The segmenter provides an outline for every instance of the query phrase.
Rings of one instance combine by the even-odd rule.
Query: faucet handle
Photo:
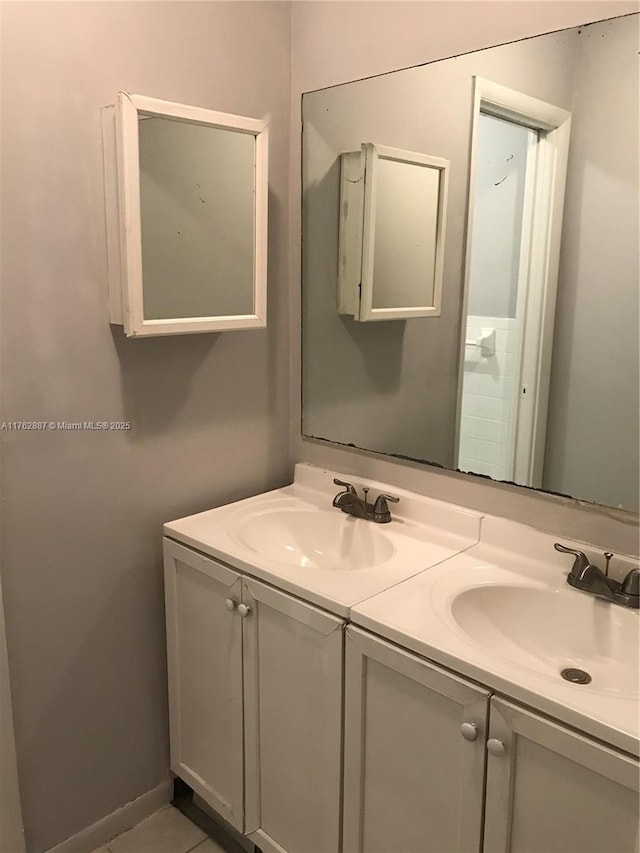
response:
[[[377,496],[373,510],[374,515],[378,521],[382,521],[389,522],[391,519],[391,515],[387,502],[398,503],[400,498],[388,494],[382,493]]]
[[[397,503],[401,500],[399,497],[384,493],[382,493],[377,497],[376,503],[382,499],[385,501],[389,501],[393,503]]]
[[[350,483],[341,480],[337,478],[334,478],[333,481],[334,484],[342,487],[349,493],[355,495],[356,491],[355,487]]]
[[[586,555],[581,551],[573,549],[560,543],[555,543],[554,546],[555,550],[573,555],[575,558],[570,574],[571,577],[576,577],[583,573],[589,566],[590,562]]]
[[[621,592],[626,595],[631,596],[640,597],[640,568],[636,568],[629,571],[622,582],[621,588]]]

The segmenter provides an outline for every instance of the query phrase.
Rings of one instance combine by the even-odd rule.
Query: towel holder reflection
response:
[[[489,357],[495,354],[496,336],[496,332],[495,328],[482,328],[479,336],[474,340],[467,339],[465,342],[465,347],[480,349],[481,356],[485,357]]]

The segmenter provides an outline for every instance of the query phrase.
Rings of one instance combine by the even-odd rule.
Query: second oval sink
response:
[[[639,667],[637,614],[571,589],[536,588],[526,585],[503,583],[485,583],[460,591],[451,601],[451,617],[470,639],[492,654],[556,679],[564,668],[578,668],[587,672],[593,680],[584,690],[623,695],[638,695]]]
[[[355,518],[335,510],[307,509],[282,509],[260,512],[242,521],[232,535],[240,544],[269,559],[302,567],[323,568],[334,570],[356,570],[376,567],[388,561],[396,551],[389,537],[371,522]]]

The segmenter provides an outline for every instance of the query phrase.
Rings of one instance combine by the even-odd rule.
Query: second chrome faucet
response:
[[[369,488],[363,487],[364,498],[359,497],[353,484],[334,478],[334,484],[342,487],[344,491],[338,492],[333,501],[333,506],[355,517],[380,523],[387,523],[391,521],[391,514],[389,509],[388,502],[399,503],[399,498],[389,494],[381,493],[372,504],[368,500]]]

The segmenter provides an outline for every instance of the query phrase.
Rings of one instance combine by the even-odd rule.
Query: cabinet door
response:
[[[349,627],[347,631],[345,698],[345,756],[344,853],[455,853],[479,853],[481,842],[484,765],[488,692],[362,631]]]
[[[636,760],[505,701],[493,698],[491,702],[485,831],[485,853],[630,853],[638,849],[639,767]]]
[[[340,841],[343,621],[256,581],[244,578],[243,583],[243,602],[248,611],[243,621],[245,707],[245,760],[246,834],[266,853],[338,853]]]
[[[188,783],[206,802],[239,831],[243,831],[242,654],[242,620],[228,602],[239,602],[241,594],[240,575],[210,559],[165,538],[164,544],[170,728],[171,770]]]

